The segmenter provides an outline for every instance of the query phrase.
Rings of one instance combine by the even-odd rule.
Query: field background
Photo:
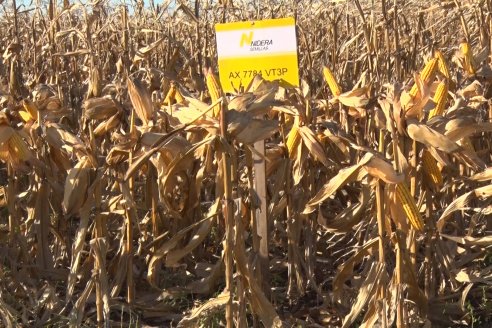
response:
[[[410,327],[490,327],[492,311],[492,148],[492,90],[491,85],[492,1],[233,1],[195,1],[131,2],[113,1],[75,2],[70,0],[29,2],[0,1],[0,327]],[[295,16],[298,34],[300,88],[287,90],[259,77],[232,96],[223,94],[218,83],[214,27],[215,23]]]

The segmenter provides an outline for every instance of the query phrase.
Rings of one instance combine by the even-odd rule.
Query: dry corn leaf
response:
[[[190,283],[187,287],[192,293],[197,294],[203,294],[208,295],[212,294],[214,290],[220,282],[220,280],[224,274],[224,260],[222,256],[213,267],[209,270],[209,274],[205,277],[197,281]]]
[[[366,277],[364,282],[360,288],[356,301],[352,306],[349,313],[345,317],[343,321],[343,328],[351,327],[357,317],[369,301],[377,297],[378,291],[382,282],[381,280],[383,273],[385,269],[385,265],[378,262],[372,265],[370,270]]]
[[[455,278],[458,282],[467,283],[480,283],[490,285],[492,285],[492,281],[483,277],[480,272],[468,272],[464,270],[460,270],[456,275]],[[469,236],[467,241],[466,238],[463,243],[469,242],[470,244]],[[492,239],[490,239],[490,242],[492,242]],[[476,238],[474,241],[477,242]]]
[[[137,116],[144,124],[144,125],[148,125],[149,121],[152,119],[154,111],[152,100],[150,94],[145,86],[139,80],[135,79],[128,78],[127,81],[128,92],[134,109]]]
[[[363,186],[361,193],[360,202],[351,204],[340,213],[336,217],[332,219],[328,219],[324,217],[321,209],[318,213],[317,220],[318,224],[328,231],[336,234],[339,233],[347,233],[351,231],[361,220],[363,215],[367,209],[370,197],[370,190],[367,186]]]
[[[461,126],[454,127],[450,127],[446,126],[446,131],[445,135],[451,140],[456,142],[462,139],[479,133],[492,131],[492,123],[485,122],[483,123],[466,122],[468,123]]]
[[[1,125],[0,126],[0,145],[3,145],[7,143],[15,132],[15,130],[11,127],[7,125],[3,124]]]
[[[95,284],[93,279],[88,281],[88,282],[84,290],[80,295],[72,309],[69,316],[69,327],[74,328],[81,327],[82,323],[84,319],[84,311],[86,307],[86,304],[91,294]]]
[[[231,110],[242,111],[246,111],[250,113],[254,116],[265,114],[275,103],[275,93],[278,91],[275,89],[271,89],[266,91],[253,93],[247,93],[241,94],[235,97],[229,102],[228,107]]]
[[[458,91],[457,94],[461,96],[466,99],[469,99],[474,97],[481,96],[483,93],[483,88],[480,82],[476,80],[464,88]]]
[[[186,236],[189,231],[193,230],[196,226],[206,227],[206,229],[199,228],[199,233],[198,238],[201,238],[202,231],[207,230],[211,219],[218,215],[218,208],[219,200],[216,200],[214,209],[217,211],[213,212],[210,212],[208,216],[201,220],[192,224],[176,233],[173,237],[160,246],[158,249],[153,252],[152,256],[149,261],[148,265],[147,278],[148,282],[155,288],[159,288],[157,284],[157,274],[158,264],[162,258],[168,254],[171,250],[175,248],[182,239]],[[171,260],[171,263],[180,256],[184,256],[187,254],[176,253],[175,258]],[[197,246],[191,241],[190,247],[192,249]]]
[[[103,306],[103,317],[106,323],[110,323],[110,318],[109,316],[110,312],[110,306],[109,291],[108,278],[106,266],[106,259],[108,250],[106,238],[96,238],[90,241],[90,246],[98,264],[95,269],[98,275],[98,285],[100,292],[102,296]]]
[[[217,297],[209,299],[203,304],[197,308],[193,309],[190,315],[184,318],[179,322],[177,327],[180,328],[196,327],[200,327],[199,323],[197,322],[200,317],[212,311],[217,311],[221,309],[229,302],[230,296],[228,293],[220,293]]]
[[[63,149],[70,153],[72,153],[74,149],[84,149],[85,146],[81,139],[66,130],[62,125],[54,123],[46,123],[46,139],[49,145],[55,148],[59,149]]]
[[[465,237],[454,236],[442,233],[440,233],[440,236],[453,241],[457,243],[465,245],[478,246],[489,247],[492,243],[492,236],[478,237],[465,236]]]
[[[142,60],[147,58],[153,50],[157,48],[162,42],[165,38],[163,37],[149,45],[138,49],[134,56],[133,61],[134,64]]]
[[[228,110],[226,113],[227,131],[236,141],[247,144],[252,144],[258,141],[263,140],[269,137],[278,130],[278,122],[271,120],[254,119],[251,114],[244,112],[240,112],[233,110]]]
[[[179,172],[188,170],[192,166],[194,161],[199,157],[204,148],[212,144],[217,140],[218,136],[209,136],[209,137],[197,143],[187,150],[182,156],[174,158],[174,160],[168,166],[164,176],[161,177],[162,181],[162,190],[167,191],[172,189],[174,185],[173,183],[173,179]],[[166,206],[169,211],[173,211],[173,207],[170,202],[166,194],[162,201]],[[175,217],[180,217],[179,213],[174,213]]]
[[[211,229],[212,221],[213,220],[207,220],[202,223],[194,233],[186,245],[177,249],[169,251],[166,257],[165,265],[168,267],[172,267],[176,265],[178,261],[188,254],[201,244],[203,240],[207,237]],[[206,216],[206,217],[210,219],[214,217],[219,214],[219,201],[216,201],[210,208]]]
[[[482,172],[476,174],[470,177],[471,180],[477,181],[481,182],[489,180],[492,180],[492,167],[490,167],[488,168]]]
[[[413,120],[407,120],[407,133],[412,139],[417,141],[429,147],[433,147],[439,150],[443,151],[447,153],[452,153],[458,151],[461,147],[444,135],[431,128],[425,124],[412,119]]]
[[[306,126],[299,126],[298,130],[302,138],[304,144],[309,151],[310,154],[317,160],[327,167],[329,167],[333,162],[329,160],[325,152],[321,143],[313,131]]]
[[[367,310],[365,314],[362,322],[359,328],[369,328],[374,327],[377,321],[378,321],[378,317],[379,313],[378,313],[376,308],[377,306],[381,306],[381,302],[372,302]],[[387,320],[381,316],[383,315],[379,316],[383,320]]]
[[[188,150],[192,145],[187,139],[180,135],[176,135],[162,145],[159,151],[164,157],[167,164],[168,164],[173,160],[181,156],[188,151]],[[142,136],[140,141],[142,145],[149,148],[153,145],[161,138],[165,135],[161,133],[145,132]]]
[[[389,184],[397,184],[404,181],[405,176],[402,174],[395,171],[392,164],[387,161],[376,154],[371,154],[373,155],[368,162],[363,165],[363,167],[369,174],[375,178],[380,179]]]
[[[217,126],[218,128],[218,120],[209,116],[204,114],[204,110],[198,109],[194,107],[190,106],[191,107],[180,107],[173,110],[172,117],[178,119],[181,124],[188,124],[194,121],[200,126],[204,125]],[[196,122],[196,117],[202,114],[202,117]]]
[[[339,102],[346,106],[350,108],[362,108],[369,103],[368,93],[370,86],[365,86],[361,88],[357,88],[347,92],[341,94],[337,97],[335,97]]]
[[[460,196],[453,201],[449,204],[441,215],[439,219],[436,224],[437,229],[441,232],[446,223],[450,219],[450,215],[454,212],[466,208],[468,204],[473,197],[484,198],[492,196],[492,184],[487,186],[481,187],[466,193]]]
[[[67,216],[75,215],[80,209],[84,203],[87,197],[87,193],[90,182],[90,171],[91,165],[88,157],[84,156],[68,173],[65,183],[63,203],[63,209]]]
[[[72,256],[70,264],[70,271],[68,275],[65,301],[69,302],[73,296],[83,254],[83,248],[84,248],[89,227],[89,220],[91,216],[91,213],[95,206],[94,191],[95,187],[99,184],[103,174],[103,170],[98,170],[97,176],[95,177],[94,181],[90,186],[86,192],[87,196],[85,202],[79,211],[80,217],[79,225],[78,225],[72,245]],[[84,308],[83,303],[79,309],[79,314]],[[75,306],[73,310],[75,312]],[[78,300],[76,304],[77,306]]]
[[[175,135],[179,132],[185,129],[185,126],[181,126],[163,135],[153,144],[151,149],[147,151],[143,154],[135,161],[132,164],[128,169],[125,174],[124,180],[127,181],[148,161],[151,156],[158,152],[161,147],[166,144],[171,137]]]
[[[256,313],[265,327],[280,328],[284,326],[282,321],[279,317],[274,307],[265,295],[252,270],[252,265],[248,260],[244,239],[244,231],[243,226],[239,221],[242,215],[239,210],[235,210],[235,241],[233,250],[233,254],[236,262],[238,272],[244,277],[251,294],[247,295],[247,296],[255,315]]]
[[[93,132],[95,137],[100,137],[117,128],[121,122],[120,115],[116,114],[112,116],[107,120],[102,122],[95,128]]]
[[[84,116],[88,119],[103,120],[108,118],[114,115],[118,112],[118,108],[114,100],[110,98],[106,97],[99,97],[95,98],[86,99],[83,104]]]
[[[345,261],[339,266],[338,271],[333,281],[333,293],[334,301],[340,304],[347,304],[346,299],[344,293],[345,287],[345,282],[354,276],[354,267],[363,260],[366,256],[374,254],[378,247],[379,238],[373,238],[365,243],[364,245],[355,251],[353,255]]]
[[[344,185],[354,180],[357,176],[362,166],[369,162],[373,156],[372,154],[368,153],[360,160],[358,164],[342,169],[338,173],[335,177],[331,178],[311,200],[306,204],[306,208],[304,209],[303,214],[308,214],[314,212],[318,205],[320,204],[333,194],[334,192]]]

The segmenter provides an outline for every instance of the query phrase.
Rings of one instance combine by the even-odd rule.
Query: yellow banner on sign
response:
[[[270,20],[216,24],[216,34],[220,81],[224,92],[232,92],[242,86],[247,86],[254,76],[260,74],[265,80],[280,80],[285,87],[297,87],[299,83],[295,22],[294,18],[284,18]]]

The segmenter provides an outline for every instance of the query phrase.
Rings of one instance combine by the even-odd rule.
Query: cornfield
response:
[[[3,327],[486,327],[492,326],[492,1],[366,1],[250,0],[134,2],[52,0],[30,3],[0,0],[0,317]],[[295,16],[299,57],[300,87],[287,88],[258,76],[234,94],[223,93],[218,78],[214,25],[219,23]]]

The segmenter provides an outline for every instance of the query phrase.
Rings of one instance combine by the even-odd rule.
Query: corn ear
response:
[[[438,69],[441,74],[449,80],[450,78],[450,73],[449,68],[445,59],[441,51],[437,50],[435,53],[434,57],[437,58],[438,62]]]
[[[30,115],[33,120],[36,120],[37,118],[38,113],[38,109],[35,103],[30,100],[26,99],[25,98],[22,102],[22,105],[25,111]]]
[[[171,85],[169,90],[166,96],[164,101],[164,105],[172,105],[175,100],[176,91],[176,87],[173,85]]]
[[[448,85],[446,81],[441,81],[438,86],[435,93],[434,97],[434,101],[436,105],[435,108],[430,111],[429,115],[429,119],[430,119],[435,116],[439,116],[444,114],[446,102],[447,102],[448,92]]]
[[[334,76],[331,70],[326,66],[324,66],[323,69],[323,74],[326,81],[330,90],[334,96],[338,96],[342,93],[341,89]]]
[[[8,142],[10,154],[13,161],[16,162],[21,162],[29,160],[32,156],[32,154],[27,146],[27,145],[21,137],[17,132],[14,132],[10,138]]]
[[[421,231],[423,230],[424,226],[423,220],[419,212],[416,204],[414,199],[411,195],[405,183],[398,183],[396,190],[397,200],[401,203],[404,211],[405,212],[410,223],[416,230]]]
[[[459,47],[464,57],[464,68],[467,73],[473,76],[476,72],[474,62],[474,58],[472,50],[469,43],[467,42],[462,42]]]
[[[21,118],[24,122],[27,122],[35,120],[36,119],[32,117],[30,113],[24,110],[19,110],[18,113]]]
[[[184,97],[181,93],[177,87],[175,90],[175,99],[176,103],[181,104],[185,102],[185,98]]]
[[[421,71],[420,76],[421,80],[426,84],[430,83],[434,77],[438,66],[438,62],[437,58],[432,58],[432,59],[428,61],[423,70]],[[409,92],[410,96],[414,97],[417,96],[418,92],[419,92],[417,84],[415,83]]]
[[[298,146],[300,141],[301,141],[301,136],[299,130],[299,121],[298,117],[296,117],[292,128],[290,131],[286,141],[288,153],[291,159],[295,158],[297,147]]]
[[[437,165],[436,161],[430,153],[426,150],[424,150],[422,156],[422,163],[423,171],[424,173],[431,182],[433,186],[438,186],[442,185],[443,181],[442,174]]]
[[[206,85],[212,101],[212,103],[218,100],[222,95],[222,90],[214,74],[210,71],[208,71],[206,75]],[[221,106],[219,104],[214,107],[213,112],[213,116],[216,117],[219,115]]]

